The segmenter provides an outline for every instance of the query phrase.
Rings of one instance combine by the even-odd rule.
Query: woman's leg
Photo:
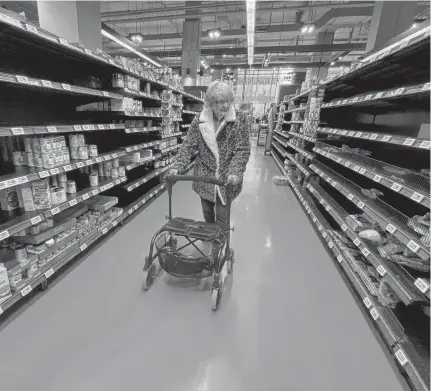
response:
[[[206,222],[210,223],[214,223],[216,222],[215,211],[215,204],[212,202],[201,198],[201,202],[203,215]]]
[[[218,196],[217,198],[215,208],[216,221],[224,230],[226,227],[227,221],[228,219],[226,206],[223,205],[220,200]]]

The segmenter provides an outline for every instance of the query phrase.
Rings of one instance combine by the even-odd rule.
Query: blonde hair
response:
[[[233,102],[234,100],[234,93],[230,85],[221,81],[217,80],[210,83],[207,89],[204,100],[205,106],[209,107],[215,102],[220,95],[224,97],[224,99],[229,100]]]

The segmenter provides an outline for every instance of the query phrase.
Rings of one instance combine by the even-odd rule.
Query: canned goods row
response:
[[[50,137],[42,136],[38,137],[37,136],[33,137],[24,137],[24,148],[25,152],[44,153],[49,153],[58,151],[62,151],[67,149],[65,138],[64,136]]]
[[[71,147],[71,156],[72,160],[85,160],[91,157],[97,157],[98,155],[98,150],[97,145],[85,145],[75,148],[76,147]]]
[[[41,168],[45,168],[49,169],[70,163],[70,156],[68,150],[59,151],[48,153],[43,153],[25,152],[17,151],[13,152],[13,162],[14,166],[24,166]]]

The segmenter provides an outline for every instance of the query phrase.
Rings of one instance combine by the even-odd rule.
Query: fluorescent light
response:
[[[314,25],[310,25],[308,29],[308,31],[310,34],[313,30],[314,32],[315,26]]]
[[[303,26],[301,29],[302,34],[303,33],[306,33],[308,31],[308,27],[307,26]]]
[[[417,23],[413,23],[411,27],[412,28],[416,28],[418,24]]]
[[[255,0],[246,0],[247,14],[247,34],[248,56],[248,65],[253,65],[254,55],[255,33],[255,9],[256,5]]]
[[[106,31],[102,29],[101,31],[102,35],[114,41],[138,56],[151,63],[155,65],[156,67],[160,68],[163,66],[142,53],[138,51],[129,45],[112,35]]]

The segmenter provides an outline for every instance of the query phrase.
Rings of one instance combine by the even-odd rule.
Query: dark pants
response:
[[[227,208],[221,202],[218,196],[215,203],[201,198],[202,209],[204,218],[206,222],[211,223],[218,223],[222,228],[226,229],[227,220],[228,216],[227,215]]]

